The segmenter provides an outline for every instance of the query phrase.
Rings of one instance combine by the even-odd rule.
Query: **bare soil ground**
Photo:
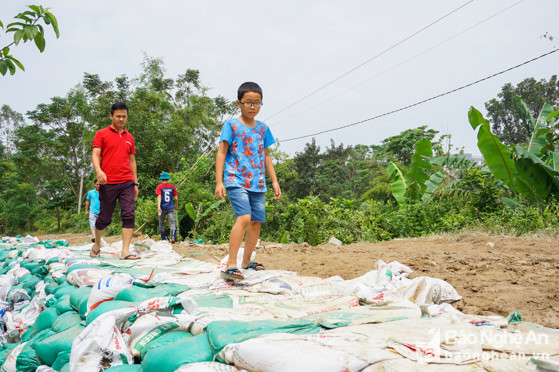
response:
[[[345,279],[352,279],[374,269],[376,261],[381,259],[386,262],[397,261],[410,267],[413,271],[410,277],[429,276],[446,280],[455,287],[463,299],[453,304],[456,308],[466,313],[485,315],[506,315],[517,309],[524,320],[559,329],[559,238],[535,236],[525,237],[495,236],[478,233],[463,233],[463,234],[410,239],[401,239],[377,243],[361,243],[339,246],[328,244],[313,246],[302,244],[283,244],[262,242],[263,247],[257,249],[257,260],[268,268],[296,271],[299,275],[325,277],[338,275]],[[183,242],[174,245],[174,249],[184,256],[212,262],[217,262],[227,254],[227,244],[216,246],[190,244]],[[42,235],[37,238],[66,239],[73,245],[89,241],[85,234],[68,234],[64,235]],[[119,236],[105,238],[109,243],[120,240]],[[143,239],[147,237],[135,237],[134,240]]]

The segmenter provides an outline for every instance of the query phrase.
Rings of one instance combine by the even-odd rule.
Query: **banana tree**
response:
[[[402,171],[395,163],[391,162],[388,165],[388,174],[395,179],[391,184],[393,195],[400,205],[404,205],[409,200],[419,200],[427,188],[426,182],[430,179],[425,170],[433,167],[428,160],[433,154],[431,142],[427,139],[419,140],[415,145],[415,151],[412,157],[412,161],[408,171],[405,175]]]
[[[427,187],[422,198],[425,200],[432,198],[435,193],[442,195],[460,194],[464,195],[467,191],[461,186],[463,172],[468,172],[473,169],[485,174],[491,174],[488,168],[482,166],[475,161],[460,155],[446,155],[433,158],[428,161],[433,165],[441,166],[443,170],[432,174],[426,182]]]
[[[550,197],[559,198],[559,174],[557,170],[555,160],[559,159],[559,154],[549,150],[550,145],[547,139],[550,129],[548,121],[556,116],[552,111],[552,106],[545,104],[537,119],[532,117],[526,109],[530,121],[533,127],[533,133],[527,150],[518,145],[510,149],[501,143],[498,138],[491,131],[489,121],[483,117],[479,111],[472,107],[468,114],[469,121],[474,130],[478,129],[478,147],[483,155],[487,165],[496,179],[500,180],[515,194],[519,194],[537,202],[546,200]],[[503,199],[507,204],[514,203],[514,199]],[[526,108],[525,104],[521,101],[521,105]]]
[[[209,205],[206,209],[202,211],[202,203],[200,203],[197,210],[195,210],[191,202],[187,203],[185,206],[186,211],[190,217],[194,222],[193,232],[195,236],[196,233],[201,224],[211,215],[212,211],[225,202],[222,198]]]

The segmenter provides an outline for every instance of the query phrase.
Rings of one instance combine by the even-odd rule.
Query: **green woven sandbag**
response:
[[[50,265],[49,264],[58,262],[59,258],[60,257],[53,257],[49,259],[46,263],[46,265]]]
[[[174,332],[170,332],[163,335],[149,342],[141,351],[141,359],[145,359],[144,358],[147,352],[153,349],[171,344],[182,340],[188,338],[194,337],[189,332],[177,331]]]
[[[0,350],[0,366],[4,364],[8,356],[12,350],[14,348],[20,344],[18,343],[14,343],[12,344],[4,344],[2,350]]]
[[[167,291],[156,290],[155,288],[144,288],[138,287],[133,285],[120,291],[115,297],[114,300],[122,301],[135,302],[139,302],[156,297],[162,297],[167,295]]]
[[[27,290],[28,289],[32,290],[34,292],[36,286],[41,280],[39,277],[32,275],[31,274],[32,278],[24,283],[23,284],[23,288]]]
[[[68,363],[64,365],[58,372],[70,372],[69,363]]]
[[[39,366],[43,364],[40,360],[39,362],[35,349],[32,347],[30,342],[27,342],[21,351],[16,360],[16,368],[18,372],[34,372]]]
[[[87,308],[87,303],[90,293],[92,289],[91,287],[80,287],[70,295],[70,306],[81,315],[86,313]],[[82,311],[83,308],[83,313]]]
[[[46,332],[48,331],[52,331],[50,327],[45,329],[39,330],[34,323],[32,326],[27,329],[27,331],[22,334],[21,339],[22,342],[31,341],[35,340]]]
[[[59,315],[56,307],[52,307],[44,310],[37,318],[35,322],[32,327],[35,333],[43,330],[52,327],[52,325]]]
[[[29,273],[24,275],[18,280],[18,284],[23,284],[28,282],[29,281],[33,281],[38,278],[35,277],[35,276]]]
[[[55,283],[50,283],[45,286],[45,293],[48,295],[52,294],[54,290],[58,287],[59,287],[59,285]]]
[[[73,340],[80,334],[85,327],[81,325],[77,325],[55,334],[45,339],[41,342],[34,345],[38,358],[48,365],[52,365],[55,361],[59,353],[65,351],[70,352]]]
[[[69,365],[71,351],[61,351],[63,352],[59,352],[54,362],[51,367],[52,368],[56,371],[60,371],[62,370],[64,366]]]
[[[206,326],[206,330],[212,350],[214,355],[218,354],[226,345],[240,342],[266,334],[277,333],[308,334],[317,334],[322,328],[318,323],[311,321],[302,321],[298,320],[292,321],[264,320],[247,322],[235,321],[218,321],[212,322]],[[224,361],[217,357],[217,361]]]
[[[165,283],[167,284],[160,284],[155,287],[151,288],[144,288],[136,285],[126,288],[122,290],[116,295],[114,299],[117,300],[139,302],[156,297],[176,296],[178,294],[186,291],[190,288],[184,285]]]
[[[56,334],[56,332],[50,328],[49,328],[41,330],[37,333],[29,340],[32,345],[33,346],[41,342],[45,339],[55,334]]]
[[[37,332],[33,333],[33,325],[31,325],[21,336],[21,342],[24,342],[29,341],[29,339]]]
[[[0,252],[0,261],[6,261],[7,255],[9,254],[10,250],[3,250],[1,251]]]
[[[136,306],[140,303],[136,302],[124,301],[115,300],[110,301],[105,301],[100,304],[87,315],[86,324],[87,326],[94,320],[101,315],[107,312],[120,309],[125,308],[132,306]]]
[[[46,284],[56,283],[56,282],[53,277],[49,274],[48,274],[44,276],[43,281],[45,281]]]
[[[80,314],[72,310],[64,313],[59,316],[53,323],[51,329],[56,332],[60,332],[77,325],[81,323],[82,320]]]
[[[142,366],[139,364],[134,364],[130,365],[123,365],[111,367],[107,369],[105,369],[105,371],[112,372],[142,372]]]
[[[71,295],[67,294],[61,297],[57,300],[56,307],[58,311],[59,315],[69,311],[73,311],[73,309],[70,304],[70,296]]]
[[[61,247],[59,246],[65,247],[69,246],[69,242],[65,240],[47,239],[48,240],[43,240],[37,243],[37,245],[42,245],[46,248],[52,248]]]
[[[20,262],[20,267],[26,268],[27,270],[31,271],[41,265],[39,262],[28,261],[24,260],[25,261]]]
[[[50,329],[44,329],[39,332],[28,340],[22,340],[22,342],[28,341],[24,346],[16,360],[16,366],[18,371],[34,371],[39,366],[43,364],[40,360],[35,349],[35,345],[43,341],[45,339],[57,333]]]
[[[66,295],[70,295],[79,288],[80,287],[78,287],[71,285],[67,287],[63,288],[60,289],[61,286],[62,288],[62,285],[60,285],[59,290],[58,288],[54,294],[54,295],[56,299],[60,299],[62,296]]]
[[[45,276],[49,273],[49,271],[46,265],[41,265],[35,268],[36,269],[31,270],[31,274],[32,274],[44,280]]]
[[[208,339],[207,334],[201,334],[194,337],[184,339],[171,344],[152,349],[147,353],[142,361],[142,371],[147,372],[172,372],[184,365],[192,363],[213,361],[213,356]]]
[[[59,286],[54,292],[53,290],[53,294],[56,294],[56,292],[65,288],[74,287],[73,285],[67,282],[66,282],[62,284],[59,284]]]
[[[62,285],[62,284],[67,282],[66,279],[66,275],[61,276],[57,281],[57,284]]]

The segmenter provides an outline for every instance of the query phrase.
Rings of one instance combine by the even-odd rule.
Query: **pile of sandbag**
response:
[[[163,242],[145,241],[136,243],[133,250],[142,257],[139,261],[121,261],[114,257],[121,246],[105,246],[101,258],[89,258],[90,245],[70,246],[64,241],[43,241],[27,238],[3,238],[0,244],[0,371],[184,371],[315,371],[486,370],[495,371],[556,368],[559,351],[559,331],[519,321],[518,317],[464,315],[449,304],[461,298],[452,286],[443,280],[427,277],[408,278],[411,269],[399,263],[378,261],[373,270],[355,279],[305,277],[283,270],[245,271],[245,279],[233,285],[220,279],[220,266],[190,258],[182,259]]]

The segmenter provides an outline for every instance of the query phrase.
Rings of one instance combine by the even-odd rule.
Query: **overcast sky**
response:
[[[21,114],[66,93],[82,80],[84,72],[99,74],[103,80],[111,80],[123,74],[133,78],[139,75],[144,54],[164,59],[168,77],[175,78],[190,68],[200,70],[202,83],[210,88],[209,95],[235,99],[238,86],[245,81],[257,81],[264,90],[264,103],[258,119],[265,120],[280,143],[280,149],[291,154],[302,150],[310,138],[282,142],[288,139],[346,125],[386,113],[462,86],[559,48],[558,0],[426,0],[374,1],[286,0],[282,1],[178,0],[44,0],[31,2],[49,7],[59,22],[61,36],[57,40],[50,28],[46,35],[46,51],[41,54],[32,43],[13,48],[11,53],[24,64],[27,71],[0,78],[0,105],[7,104]],[[422,125],[452,136],[452,143],[470,153],[479,154],[475,135],[467,120],[468,109],[473,106],[485,113],[484,103],[497,96],[505,82],[516,84],[528,77],[547,80],[559,70],[559,52],[463,90],[403,111],[341,130],[316,136],[317,143],[324,149],[333,137],[337,145],[378,144],[385,138]],[[18,12],[24,11],[26,2],[14,0],[0,2],[0,19],[6,26]],[[459,10],[398,45],[403,40],[461,6]],[[369,60],[364,65],[316,93],[310,94]],[[542,36],[547,33],[557,38],[552,42]],[[11,41],[2,34],[0,46]]]

